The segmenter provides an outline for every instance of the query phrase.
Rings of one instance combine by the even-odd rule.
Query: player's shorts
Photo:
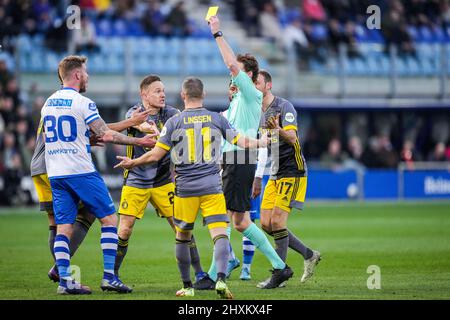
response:
[[[53,211],[53,203],[52,192],[50,182],[47,174],[41,174],[32,177],[33,182],[38,196],[40,207],[40,211]]]
[[[227,210],[243,213],[250,210],[251,206],[251,196],[253,181],[256,169],[256,164],[237,164],[234,162],[230,164],[224,163],[222,176],[223,190],[225,197]],[[233,153],[237,155],[237,152]]]
[[[56,224],[73,224],[77,215],[79,201],[81,200],[89,212],[100,219],[115,213],[115,207],[112,199],[107,189],[105,182],[97,172],[72,176],[67,176],[63,178],[50,178],[51,187],[53,196],[53,201],[55,220]]]
[[[251,199],[251,207],[249,212],[250,214],[250,219],[253,221],[260,219],[260,209],[264,193],[265,187],[269,179],[269,175],[265,175],[262,179],[261,186],[261,194],[257,197],[253,199]]]
[[[225,199],[223,194],[209,194],[211,195],[206,195],[194,197],[187,197],[185,198],[174,196],[174,223],[177,230],[181,232],[189,231],[193,230],[195,221],[200,208],[205,223],[209,229],[221,227],[226,228],[229,221],[226,209]]]
[[[307,177],[288,177],[286,178],[281,178],[277,180],[269,180],[265,188],[261,208],[271,210],[276,206],[285,211],[290,212],[292,208],[303,209],[306,193],[307,181]]]
[[[139,188],[128,186],[123,186],[122,191],[119,209],[119,214],[133,216],[140,220],[144,215],[148,202],[150,202],[156,210],[157,214],[161,217],[169,218],[173,216],[174,189],[174,185],[172,182],[162,186],[153,188]]]

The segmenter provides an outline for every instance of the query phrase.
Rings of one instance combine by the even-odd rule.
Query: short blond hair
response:
[[[58,76],[61,82],[69,76],[72,71],[78,68],[79,68],[83,67],[81,66],[86,63],[88,59],[84,56],[70,55],[61,60],[58,66]]]

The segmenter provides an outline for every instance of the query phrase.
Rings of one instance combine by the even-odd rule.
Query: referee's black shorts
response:
[[[230,152],[224,153],[223,162],[223,169],[222,176],[223,190],[226,201],[227,210],[243,213],[250,210],[251,206],[251,198],[252,186],[256,169],[256,154],[251,154],[255,151],[234,151]],[[240,165],[237,161],[238,155],[245,158],[245,163]]]

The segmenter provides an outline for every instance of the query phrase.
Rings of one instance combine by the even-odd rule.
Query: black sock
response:
[[[56,226],[49,226],[49,235],[48,242],[51,254],[52,255],[55,262],[56,262],[56,260],[54,252],[54,244],[56,233]]]
[[[276,249],[275,249],[280,258],[285,262],[286,261],[288,246],[289,248],[289,238],[287,229],[282,229],[273,232],[273,236],[275,241]]]
[[[76,221],[73,226],[73,232],[70,241],[69,247],[70,255],[73,256],[85,238],[91,226],[92,222],[91,222],[86,219],[82,217],[77,217]]]
[[[191,259],[191,264],[196,274],[202,272],[203,272],[203,270],[201,266],[199,253],[196,244],[196,243],[193,235],[189,244]]]
[[[191,262],[190,251],[189,246],[190,240],[182,240],[176,239],[176,245],[175,250],[176,255],[177,265],[179,269],[181,277],[184,287],[188,284],[192,288],[192,284],[190,276],[190,266]]]
[[[115,258],[114,272],[116,276],[119,276],[119,270],[126,254],[128,249],[128,239],[123,239],[119,237],[118,240],[118,245],[116,259]]]
[[[298,238],[290,231],[288,229],[289,237],[289,247],[302,255],[305,260],[310,259],[313,255],[313,251],[309,248]]]
[[[227,235],[218,235],[213,239],[214,243],[214,258],[215,260],[218,279],[219,279],[219,274],[226,274],[227,267],[229,255],[230,253],[230,244]]]

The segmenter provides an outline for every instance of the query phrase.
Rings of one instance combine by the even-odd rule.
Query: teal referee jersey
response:
[[[229,107],[223,114],[225,118],[229,121],[233,128],[237,130],[241,134],[252,138],[256,138],[260,122],[263,96],[261,92],[256,88],[251,79],[245,72],[240,71],[236,77],[232,78],[232,82],[238,87],[239,91],[234,95]],[[223,148],[223,152],[242,150],[241,148],[226,141],[224,142]]]

